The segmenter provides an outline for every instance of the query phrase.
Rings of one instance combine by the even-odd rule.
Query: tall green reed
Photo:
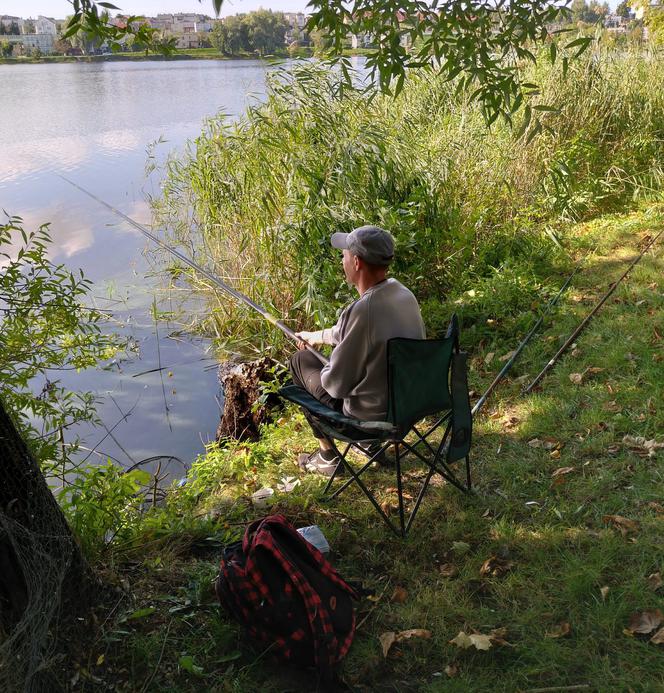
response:
[[[502,123],[487,130],[477,106],[462,91],[425,70],[411,77],[397,100],[370,90],[340,90],[336,74],[320,64],[294,64],[270,78],[266,102],[252,106],[237,123],[221,115],[208,121],[200,137],[190,145],[185,155],[169,162],[163,197],[155,208],[160,222],[172,230],[171,240],[202,256],[223,277],[282,317],[294,328],[330,324],[352,293],[342,280],[339,257],[329,246],[329,234],[371,222],[387,227],[397,238],[398,250],[392,272],[411,286],[421,300],[432,332],[443,327],[438,315],[440,303],[480,284],[502,297],[497,309],[519,316],[546,287],[545,280],[560,254],[545,228],[551,223],[582,218],[623,205],[639,194],[658,189],[661,183],[664,123],[664,64],[642,54],[596,53],[574,63],[565,78],[543,60],[534,68],[533,81],[540,85],[539,103],[557,110],[543,111],[544,133],[530,142]],[[193,287],[208,296],[210,311],[201,326],[228,351],[282,350],[281,337],[244,307],[232,304],[198,277],[188,276]],[[502,277],[511,277],[512,293],[490,287]]]

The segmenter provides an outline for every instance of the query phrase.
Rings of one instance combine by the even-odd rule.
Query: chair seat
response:
[[[304,389],[295,385],[287,385],[279,390],[278,394],[288,400],[303,407],[319,418],[322,428],[327,429],[326,421],[331,431],[325,431],[341,440],[356,442],[371,440],[388,440],[398,436],[399,429],[391,423],[384,421],[366,421],[348,416],[323,404]]]

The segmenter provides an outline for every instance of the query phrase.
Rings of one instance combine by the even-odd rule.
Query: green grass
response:
[[[638,456],[622,442],[625,434],[662,438],[664,427],[664,278],[661,241],[645,257],[543,383],[542,390],[529,397],[520,396],[519,376],[533,377],[631,259],[646,238],[664,227],[664,209],[661,205],[572,227],[567,235],[570,252],[584,261],[584,268],[541,333],[528,348],[507,382],[501,385],[475,423],[472,457],[476,494],[467,497],[447,485],[435,485],[428,494],[407,542],[394,538],[360,494],[350,490],[342,501],[325,505],[319,500],[324,480],[307,475],[294,493],[277,498],[274,510],[285,512],[297,526],[318,523],[331,543],[334,563],[343,575],[376,590],[377,600],[358,603],[359,630],[340,673],[353,691],[523,691],[543,687],[586,685],[588,691],[664,691],[664,661],[661,647],[622,632],[634,611],[664,607],[664,590],[652,591],[646,577],[664,570],[664,514],[663,451],[651,458]],[[214,450],[196,464],[188,486],[173,492],[168,510],[145,520],[140,549],[117,555],[108,569],[110,580],[127,580],[123,598],[82,661],[91,690],[93,676],[127,690],[194,691],[254,691],[315,690],[315,679],[278,664],[244,646],[238,627],[220,614],[210,587],[220,554],[218,543],[240,536],[244,523],[256,515],[247,500],[252,491],[285,475],[300,476],[295,464],[296,453],[311,448],[313,441],[300,414],[290,409],[264,431],[261,441]],[[485,362],[488,351],[497,349],[483,336],[468,332],[461,341],[471,354],[470,386],[479,393],[487,386],[500,363]],[[461,650],[449,642],[459,631],[488,633],[493,628],[505,628],[508,645],[492,647],[489,651]],[[377,639],[382,632],[428,628],[433,637],[396,644],[385,659]],[[511,570],[499,577],[481,577],[479,570],[484,561],[497,553],[513,563]],[[389,500],[393,478],[384,471],[369,474],[381,500]],[[623,535],[603,518],[617,514],[639,522],[639,530]],[[589,367],[603,368],[578,386],[568,377]],[[456,578],[443,577],[438,566],[452,562],[458,570]],[[147,617],[125,620],[131,613],[150,605],[156,610]],[[519,336],[500,339],[500,354],[514,348]],[[562,624],[569,624],[569,634],[560,638],[546,637]],[[403,604],[390,601],[397,585],[407,592]],[[534,438],[547,441],[551,449],[529,445]],[[552,476],[561,467],[573,467],[571,473]],[[453,542],[466,542],[468,550],[455,549]]]

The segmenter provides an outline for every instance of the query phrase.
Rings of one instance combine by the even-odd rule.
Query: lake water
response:
[[[99,412],[105,427],[77,431],[85,440],[81,458],[104,459],[108,456],[126,466],[156,455],[173,455],[188,465],[212,438],[219,420],[218,386],[213,357],[206,341],[176,334],[175,326],[160,322],[156,329],[150,309],[156,295],[160,309],[168,309],[168,298],[158,294],[159,279],[151,276],[144,236],[59,178],[63,174],[142,224],[151,224],[149,198],[159,195],[160,171],[145,174],[147,162],[163,163],[166,156],[199,134],[204,119],[221,111],[235,118],[251,100],[264,96],[267,65],[257,61],[197,61],[73,64],[0,65],[0,210],[23,217],[27,230],[50,221],[53,241],[52,260],[83,270],[95,283],[94,296],[98,307],[112,311],[118,332],[132,335],[138,345],[138,355],[107,370],[56,374],[69,389],[95,391],[100,398]],[[160,363],[166,370],[145,374]]]

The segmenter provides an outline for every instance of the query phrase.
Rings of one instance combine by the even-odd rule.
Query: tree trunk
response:
[[[8,413],[0,402],[0,525],[0,690],[14,690],[13,685],[29,691],[44,688],[37,683],[44,678],[43,667],[53,649],[56,629],[87,606],[93,594],[94,580],[75,538],[36,461]]]

